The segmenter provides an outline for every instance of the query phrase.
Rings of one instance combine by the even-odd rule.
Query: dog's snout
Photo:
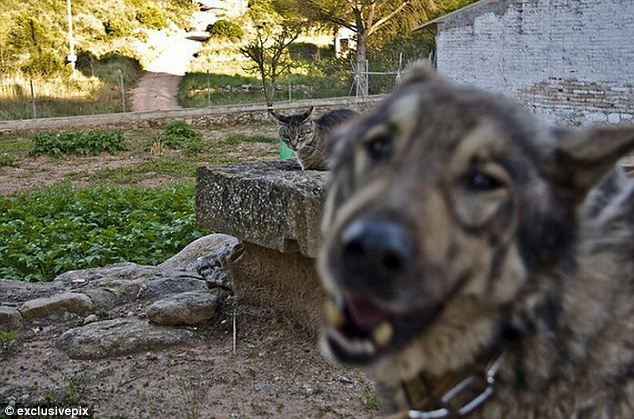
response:
[[[398,223],[386,220],[376,219],[362,219],[356,221],[345,229],[342,235],[342,248],[343,264],[348,275],[388,280],[396,275],[404,274],[409,268],[412,258],[412,246],[404,227]]]

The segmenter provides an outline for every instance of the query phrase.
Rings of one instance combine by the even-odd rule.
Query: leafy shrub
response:
[[[46,32],[40,23],[28,12],[24,12],[14,18],[9,26],[10,30],[9,32],[8,43],[17,49],[22,50],[33,51],[43,46],[47,46],[51,43],[47,37]]]
[[[207,26],[206,30],[210,35],[211,37],[220,38],[224,38],[232,40],[236,39],[240,39],[243,37],[244,33],[240,26],[228,20],[220,19],[214,23]]]
[[[109,36],[114,38],[121,37],[125,36],[130,30],[127,24],[124,20],[118,18],[114,18],[103,22],[105,33]]]
[[[21,66],[21,69],[26,75],[38,77],[49,77],[61,73],[64,69],[64,62],[56,54],[51,51],[44,51],[37,54],[31,54],[31,58]]]
[[[165,17],[161,11],[157,8],[153,6],[146,6],[136,14],[136,20],[148,27],[154,29],[160,29],[166,26],[167,22]]]
[[[0,197],[0,277],[33,281],[46,281],[65,271],[100,266],[125,261],[151,265],[159,263],[181,250],[186,244],[208,233],[196,226],[193,204],[194,188],[192,184],[181,184],[168,188],[126,188],[99,186],[77,191],[67,186],[60,186],[19,194],[12,197]]]
[[[199,151],[200,149],[202,140],[201,135],[186,123],[181,121],[177,121],[168,125],[163,133],[159,135],[158,139],[163,147],[166,147],[172,149],[186,149],[189,151]]]
[[[0,167],[19,167],[19,163],[17,159],[14,157],[10,156],[6,154],[2,154],[1,156],[0,154]]]
[[[29,155],[33,155],[48,154],[59,158],[65,154],[75,154],[80,155],[97,154],[103,151],[114,153],[121,150],[125,150],[125,143],[123,139],[123,132],[117,131],[93,130],[95,131],[79,132],[57,133],[46,132],[35,134],[31,140],[31,147],[29,151]]]

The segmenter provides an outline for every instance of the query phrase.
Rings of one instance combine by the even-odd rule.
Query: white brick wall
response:
[[[547,119],[574,125],[601,122],[615,123],[632,120],[634,116],[634,0],[484,0],[483,4],[448,18],[439,25],[437,39],[437,65],[440,72],[457,81],[499,91],[520,99],[538,114]]]

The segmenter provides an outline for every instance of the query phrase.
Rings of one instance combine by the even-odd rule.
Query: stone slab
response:
[[[93,304],[89,297],[83,294],[65,292],[48,297],[40,298],[27,301],[18,308],[24,319],[29,320],[45,317],[59,311],[67,311],[73,313],[81,313],[93,310]]]
[[[56,341],[56,345],[74,359],[98,359],[124,355],[141,352],[159,350],[186,342],[195,335],[192,331],[181,329],[157,326],[150,324],[146,321],[135,319],[117,319],[90,323],[64,332]]]
[[[320,220],[328,172],[322,171],[302,171],[295,161],[232,164],[216,168],[199,168],[197,175],[196,214],[199,225],[237,237],[241,240],[284,253],[301,252],[305,257],[317,258],[320,242]]]

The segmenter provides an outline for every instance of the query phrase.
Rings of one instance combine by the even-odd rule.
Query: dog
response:
[[[410,70],[400,86],[373,111],[350,123],[333,137],[335,150],[322,222],[323,243],[317,266],[327,295],[326,324],[321,343],[326,354],[340,362],[364,367],[373,376],[383,414],[411,418],[634,418],[634,183],[615,163],[634,148],[634,126],[575,128],[556,127],[541,121],[521,105],[508,98],[449,82],[420,63]]]

